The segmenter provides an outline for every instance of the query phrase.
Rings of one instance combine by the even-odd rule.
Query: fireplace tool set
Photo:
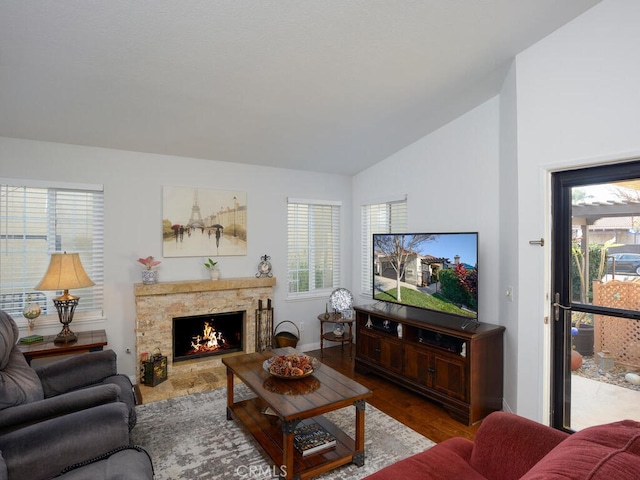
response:
[[[258,302],[258,308],[255,312],[256,326],[256,343],[255,348],[256,352],[260,352],[269,349],[273,347],[272,341],[273,335],[273,313],[274,311],[271,304],[271,299],[267,299],[266,308],[264,308],[263,301],[261,298]]]

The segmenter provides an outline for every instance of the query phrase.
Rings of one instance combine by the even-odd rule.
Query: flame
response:
[[[226,341],[221,332],[216,331],[215,326],[211,323],[205,320],[204,325],[203,334],[192,338],[191,346],[193,350],[186,353],[197,353],[214,351],[223,348]]]

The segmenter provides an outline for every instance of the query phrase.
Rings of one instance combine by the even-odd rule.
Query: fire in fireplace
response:
[[[234,352],[243,350],[243,328],[245,316],[245,311],[180,317],[173,317],[173,362]]]

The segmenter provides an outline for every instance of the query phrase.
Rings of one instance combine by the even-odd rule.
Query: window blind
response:
[[[288,227],[287,240],[288,255],[287,264],[288,286],[288,297],[292,298],[309,296],[314,294],[325,295],[340,285],[340,226],[341,206],[339,202],[323,202],[315,200],[288,199]]]
[[[24,322],[21,313],[26,303],[36,303],[41,306],[43,315],[57,314],[51,300],[63,292],[35,291],[34,289],[46,272],[51,254],[57,252],[78,253],[86,272],[96,285],[89,288],[74,290],[73,294],[82,298],[76,311],[93,312],[97,315],[102,315],[103,303],[104,260],[103,255],[104,233],[104,218],[103,191],[94,187],[73,188],[68,186],[33,186],[2,181],[0,185],[0,308],[11,314],[18,323]]]
[[[383,233],[407,233],[407,200],[405,199],[383,203],[371,204],[361,206],[361,259],[362,266],[361,275],[361,286],[362,294],[371,296],[372,292],[373,258],[374,253],[372,250],[372,235]]]

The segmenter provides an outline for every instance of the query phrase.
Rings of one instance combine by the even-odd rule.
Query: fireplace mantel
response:
[[[273,289],[277,279],[266,277],[248,277],[213,280],[195,280],[133,285],[136,307],[136,352],[138,360],[143,353],[150,354],[158,348],[167,359],[168,380],[154,387],[141,387],[144,402],[196,392],[213,388],[216,382],[225,380],[221,359],[224,355],[184,361],[174,365],[172,361],[173,353],[172,330],[174,317],[178,317],[241,311],[246,312],[243,338],[244,353],[252,353],[255,349],[255,312],[261,300],[265,305],[268,299],[273,299]],[[228,353],[233,356],[239,353]]]
[[[188,293],[229,290],[248,289],[267,287],[273,287],[277,280],[273,277],[262,277],[260,278],[250,277],[239,278],[221,279],[215,281],[209,280],[192,280],[173,282],[160,282],[153,284],[135,284],[135,296],[168,295],[166,294]]]

